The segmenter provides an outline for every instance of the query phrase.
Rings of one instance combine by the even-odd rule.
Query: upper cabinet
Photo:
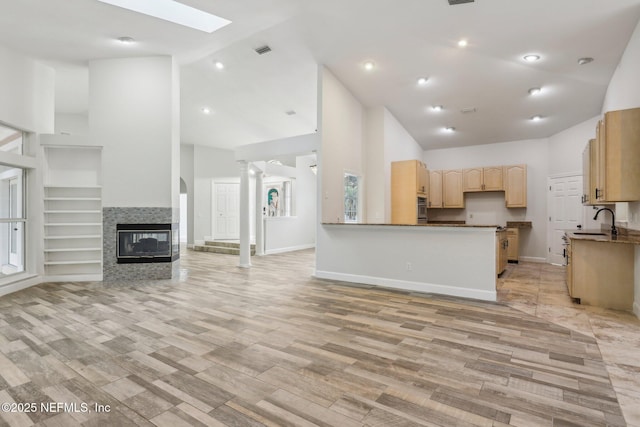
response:
[[[583,187],[582,204],[590,204],[593,199],[591,196],[591,188],[594,188],[592,181],[594,169],[591,166],[591,161],[593,157],[591,153],[595,148],[595,139],[591,139],[583,151],[582,157],[583,175]]]
[[[416,205],[418,196],[424,197],[428,197],[429,187],[429,175],[425,164],[418,160],[409,160],[405,161],[391,162],[391,221],[395,224],[413,224],[417,223],[417,218]]]
[[[469,168],[463,170],[463,191],[466,192],[494,191],[503,191],[503,167],[485,167],[483,168]]]
[[[506,208],[522,208],[527,206],[527,180],[526,165],[515,165],[511,166],[504,166],[503,169],[505,197]]]
[[[594,192],[595,200],[599,203],[634,201],[640,201],[640,108],[607,112],[599,125],[596,139],[595,162],[597,169]]]
[[[459,169],[457,170],[447,170],[443,171],[443,208],[464,208],[463,181],[463,171]]]
[[[443,208],[443,197],[442,193],[443,189],[443,180],[442,175],[443,171],[437,170],[439,171],[429,171],[429,191],[428,208]]]

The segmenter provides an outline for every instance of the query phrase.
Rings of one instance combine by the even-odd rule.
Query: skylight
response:
[[[98,0],[98,1],[164,20],[195,29],[206,32],[211,33],[231,23],[231,21],[172,0]]]

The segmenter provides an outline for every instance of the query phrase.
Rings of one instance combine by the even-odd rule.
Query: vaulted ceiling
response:
[[[58,113],[87,114],[88,63],[91,59],[173,54],[181,64],[181,142],[227,148],[308,133],[316,130],[317,64],[325,64],[366,107],[385,105],[425,149],[459,146],[546,137],[599,114],[609,81],[640,17],[640,0],[481,0],[451,7],[446,0],[320,0],[185,0],[181,2],[234,21],[212,35],[91,0],[0,0],[0,44],[51,64],[57,71],[56,106]],[[525,54],[538,54],[541,60],[531,63],[522,60]],[[136,41],[125,46],[114,39],[126,35]],[[267,44],[273,51],[260,56],[254,49]],[[592,57],[595,61],[579,66],[578,58]],[[537,96],[528,95],[529,88],[543,88]],[[363,69],[366,61],[374,62],[372,71]],[[220,71],[213,64],[218,60],[226,66]],[[462,38],[469,42],[464,49],[457,44]],[[445,127],[455,127],[455,133],[442,132]],[[425,85],[416,83],[421,76],[428,79]],[[432,106],[443,105],[441,112],[433,111]],[[202,107],[210,108],[210,114],[203,114]],[[539,114],[539,121],[529,120]]]

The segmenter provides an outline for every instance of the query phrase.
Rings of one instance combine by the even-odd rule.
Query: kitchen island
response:
[[[496,225],[433,224],[415,225],[336,223],[323,223],[318,228],[315,276],[319,278],[374,285],[411,291],[440,294],[491,301],[496,301]]]

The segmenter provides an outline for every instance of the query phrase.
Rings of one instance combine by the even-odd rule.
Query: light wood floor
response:
[[[618,396],[607,369],[613,365],[631,370],[634,364],[604,362],[600,331],[609,328],[625,337],[640,327],[628,315],[572,307],[567,295],[562,301],[562,269],[533,265],[511,266],[499,283],[500,304],[383,290],[312,279],[314,251],[251,258],[253,269],[237,269],[238,257],[188,251],[182,256],[180,280],[143,283],[46,284],[0,298],[0,402],[38,402],[88,403],[90,411],[12,413],[0,412],[0,425],[84,426],[263,426],[584,426],[626,426]],[[546,306],[580,311],[588,319],[559,318],[554,320]],[[111,407],[108,413],[93,412],[95,403]],[[626,344],[638,355],[639,341]],[[601,322],[594,329],[590,318]]]

